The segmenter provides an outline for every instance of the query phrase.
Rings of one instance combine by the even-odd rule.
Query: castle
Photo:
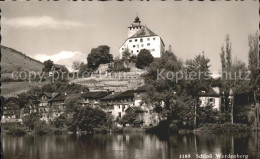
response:
[[[145,49],[149,50],[154,57],[160,57],[162,52],[164,51],[164,47],[165,47],[164,43],[161,37],[156,34],[150,30],[147,26],[141,25],[141,22],[138,16],[137,16],[134,21],[128,28],[128,38],[120,48],[119,50],[120,54],[120,58],[122,58],[122,55],[124,51],[128,49],[129,52],[133,54],[131,55],[139,55],[137,54],[141,51],[139,50]]]

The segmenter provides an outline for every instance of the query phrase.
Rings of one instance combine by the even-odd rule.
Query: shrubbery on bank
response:
[[[222,124],[205,124],[200,127],[195,131],[208,131],[216,133],[229,132],[243,132],[252,130],[253,129],[249,126],[245,124],[233,123],[235,124],[228,123],[224,123]]]

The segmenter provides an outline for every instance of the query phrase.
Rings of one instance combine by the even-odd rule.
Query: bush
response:
[[[50,124],[49,126],[45,121],[37,121],[35,124],[35,129],[34,130],[36,134],[46,134],[50,132],[51,130]]]
[[[13,125],[10,127],[9,128],[7,132],[8,134],[21,135],[25,135],[27,130],[27,128],[25,126],[21,125]]]
[[[178,127],[175,123],[171,123],[169,127],[169,131],[172,132],[178,132]]]
[[[198,129],[198,130],[207,131],[211,131],[216,133],[225,132],[239,132],[250,131],[251,129],[250,127],[244,124],[239,124],[237,123],[233,124],[229,123],[225,123],[223,124],[206,124],[202,126],[199,128]]]
[[[103,126],[99,128],[93,128],[94,133],[105,133],[109,132],[109,129],[107,127]]]
[[[123,128],[115,126],[115,127],[112,128],[112,132],[119,133],[123,133]]]

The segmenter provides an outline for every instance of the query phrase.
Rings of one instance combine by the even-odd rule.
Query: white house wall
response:
[[[141,51],[139,50],[145,49],[149,50],[154,57],[159,57],[161,56],[161,52],[164,48],[163,44],[162,43],[161,38],[158,36],[151,36],[151,37],[133,38],[129,39],[121,46],[119,51],[120,53],[120,58],[122,58],[122,54],[128,47],[129,52],[133,53],[135,55],[139,55],[137,54]],[[143,42],[140,41],[142,38]]]
[[[219,110],[220,110],[221,101],[220,97],[200,97],[201,103],[201,107],[204,107],[210,104],[212,104],[213,108]],[[209,102],[210,98],[212,98],[214,102],[210,103],[212,102]]]

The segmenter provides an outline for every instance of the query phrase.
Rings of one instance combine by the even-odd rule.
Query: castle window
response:
[[[151,40],[149,39],[151,38],[147,38],[147,41]]]
[[[135,45],[132,46],[135,47]]]
[[[135,39],[135,43],[136,42],[139,40]]]
[[[139,45],[137,45],[137,48],[139,48]]]
[[[143,39],[140,39],[140,42],[143,42]]]
[[[133,53],[133,50],[130,51]]]
[[[155,49],[152,49],[152,51],[155,51]]]
[[[147,46],[150,46],[150,43],[147,43]]]
[[[124,50],[124,48],[121,49]]]
[[[154,41],[156,38],[153,38]]]
[[[129,42],[132,42],[132,40],[129,40]]]
[[[145,45],[141,44],[141,48],[142,47]]]
[[[136,51],[139,52],[139,50]]]

